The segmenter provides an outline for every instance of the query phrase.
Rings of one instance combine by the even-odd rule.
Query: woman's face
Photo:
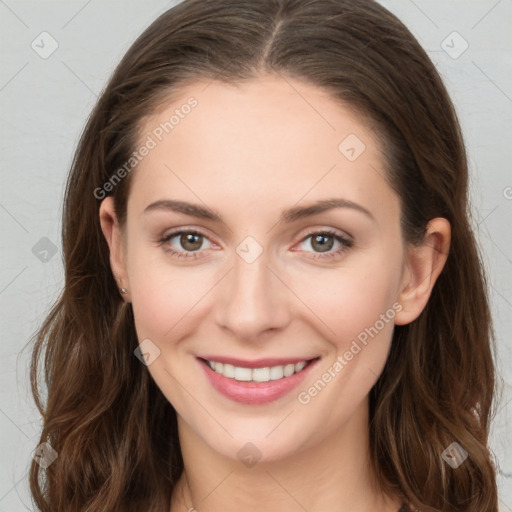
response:
[[[182,97],[169,104],[165,110],[145,121],[140,142],[149,148],[132,174],[122,252],[113,246],[113,268],[132,301],[138,338],[155,382],[177,411],[180,430],[205,448],[233,459],[253,450],[263,460],[273,460],[318,445],[349,426],[362,425],[367,413],[367,395],[384,368],[395,324],[420,313],[403,306],[400,295],[411,276],[407,271],[407,250],[401,236],[399,199],[384,179],[384,159],[373,136],[354,114],[334,102],[320,89],[289,79],[266,77],[236,87],[216,82],[199,83],[182,90]],[[315,360],[293,376],[296,362]],[[208,368],[205,359],[225,364],[216,366],[224,375]],[[338,202],[337,207],[323,208],[327,201]],[[106,200],[104,211],[112,205]]]

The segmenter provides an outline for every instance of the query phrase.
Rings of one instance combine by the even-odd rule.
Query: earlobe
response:
[[[118,284],[118,288],[123,291],[124,299],[127,295],[128,283],[122,239],[121,228],[116,215],[114,202],[112,197],[107,197],[102,202],[100,206],[99,213],[101,229],[109,247],[110,255],[110,263],[113,274]]]
[[[421,314],[429,299],[435,284],[445,265],[449,251],[451,235],[450,223],[445,218],[435,218],[429,222],[423,243],[408,250],[398,300],[402,307],[401,311],[395,315],[395,325],[404,325],[412,322]]]

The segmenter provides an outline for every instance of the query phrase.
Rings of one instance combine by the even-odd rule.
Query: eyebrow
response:
[[[375,218],[369,210],[358,204],[349,200],[340,198],[331,198],[318,201],[310,205],[293,207],[282,212],[280,217],[279,222],[289,223],[334,209],[339,208],[347,208],[352,209],[364,214],[375,221]],[[165,199],[157,201],[146,207],[144,211],[145,214],[153,211],[166,210],[180,213],[197,218],[210,220],[224,223],[221,217],[216,211],[200,205],[182,201]]]

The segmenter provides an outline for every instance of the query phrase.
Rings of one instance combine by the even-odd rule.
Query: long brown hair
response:
[[[412,324],[395,327],[391,351],[385,369],[370,394],[371,459],[382,489],[402,493],[411,505],[423,511],[496,512],[497,506],[495,471],[488,448],[488,431],[495,388],[493,333],[483,264],[471,226],[467,194],[468,171],[465,150],[457,117],[446,90],[430,59],[410,32],[394,15],[372,0],[186,0],[161,15],[132,45],[114,72],[87,122],[76,152],[65,191],[62,234],[66,285],[35,338],[31,371],[32,393],[44,420],[40,443],[48,442],[59,457],[44,470],[35,460],[30,467],[30,487],[36,506],[43,511],[167,511],[173,489],[183,469],[175,412],[133,352],[138,345],[131,307],[122,300],[110,268],[108,247],[99,226],[99,191],[126,163],[139,143],[141,122],[186,85],[208,78],[230,83],[254,79],[267,73],[298,79],[328,91],[334,100],[353,107],[376,132],[384,150],[388,181],[400,197],[403,240],[418,244],[430,219],[443,216],[451,223],[451,252],[424,311]],[[131,173],[109,188],[122,224],[125,220]],[[454,441],[467,450],[468,458],[456,470],[449,467],[440,455]],[[47,399],[44,407],[39,394],[38,361],[43,354]]]

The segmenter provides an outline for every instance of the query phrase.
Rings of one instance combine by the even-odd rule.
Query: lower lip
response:
[[[201,359],[198,360],[211,384],[217,391],[226,397],[236,402],[254,405],[269,403],[278,399],[290,392],[302,382],[318,362],[320,358],[317,358],[308,363],[303,370],[288,377],[284,377],[278,380],[259,383],[255,382],[239,381],[224,376],[211,369],[207,362]]]

